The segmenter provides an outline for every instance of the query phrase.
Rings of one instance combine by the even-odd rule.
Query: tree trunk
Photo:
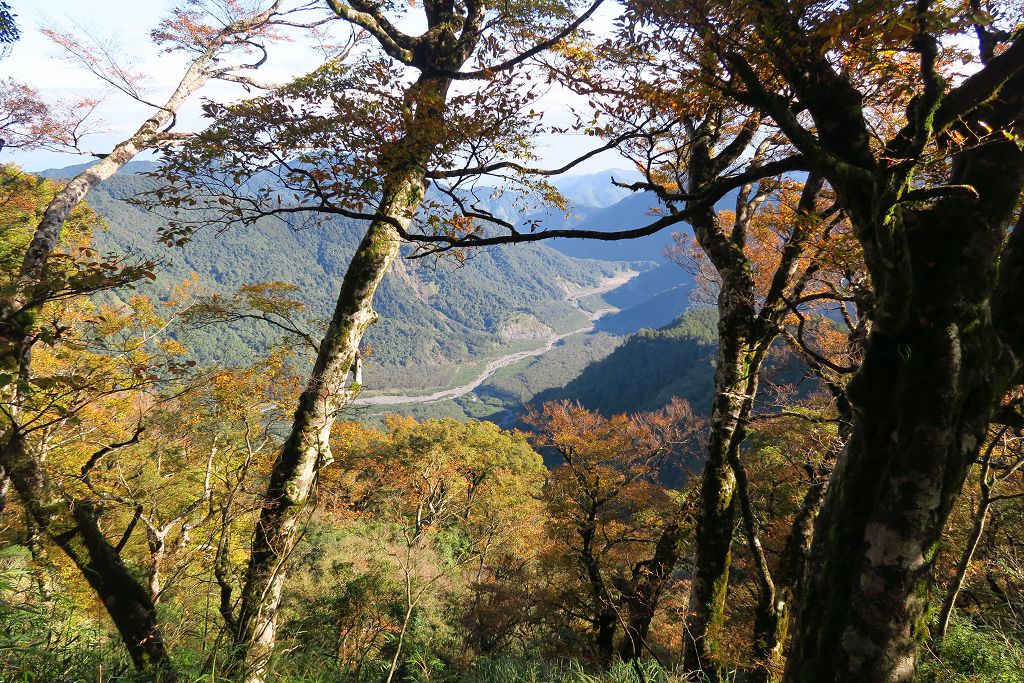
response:
[[[903,682],[912,680],[919,643],[926,639],[931,570],[948,515],[985,438],[990,418],[1020,370],[1021,282],[1024,236],[1018,224],[999,261],[1000,281],[996,287],[996,257],[1021,186],[1022,154],[1012,145],[989,143],[955,180],[977,187],[983,197],[976,202],[949,199],[931,209],[904,213],[908,268],[874,276],[882,316],[877,316],[867,344],[864,363],[848,388],[855,414],[852,435],[836,466],[816,527],[806,582],[801,599],[794,647],[786,671],[786,681],[858,681]]]
[[[752,673],[752,681],[760,683],[773,683],[781,679],[785,663],[784,653],[790,630],[791,617],[794,612],[794,602],[799,594],[811,549],[815,522],[824,500],[827,488],[828,464],[822,464],[812,470],[814,479],[806,492],[789,531],[776,572],[774,594],[762,590],[755,607],[753,656],[755,667]],[[836,444],[829,454],[826,462],[834,462],[849,435],[852,417],[849,404],[840,386],[832,385],[840,417],[839,427]]]
[[[13,433],[0,452],[0,457],[16,490],[35,522],[73,561],[103,604],[119,632],[137,669],[159,680],[172,681],[175,677],[157,619],[156,609],[145,588],[125,566],[117,550],[107,539],[98,526],[98,512],[90,500],[67,501],[54,497],[46,474],[25,447],[19,433]]]
[[[786,675],[790,681],[909,681],[913,674],[918,640],[924,636],[929,576],[943,525],[987,426],[988,414],[969,416],[961,424],[956,415],[965,409],[959,378],[971,372],[959,361],[975,343],[953,325],[938,331],[893,339],[874,331],[862,371],[858,374],[854,401],[858,409],[853,435],[837,466],[816,527],[807,584],[801,603],[797,639]],[[914,349],[906,362],[900,349]]]
[[[0,303],[0,318],[6,327],[10,325],[28,329],[31,325],[33,315],[26,315],[40,289],[46,287],[46,273],[50,255],[58,246],[64,224],[74,210],[94,188],[109,178],[140,153],[158,143],[160,131],[173,123],[181,106],[199,89],[209,81],[212,75],[206,69],[214,54],[205,52],[192,62],[168,100],[128,138],[116,144],[110,153],[75,176],[49,202],[37,226],[24,256],[12,295]],[[4,349],[5,363],[10,361],[10,349]]]
[[[1024,348],[1024,220],[1006,237],[1024,186],[1024,152],[1011,140],[1024,115],[1024,77],[1019,36],[968,83],[952,88],[922,65],[922,88],[907,111],[907,126],[880,151],[872,144],[871,112],[865,111],[865,96],[822,44],[804,51],[791,49],[807,29],[782,3],[762,3],[755,21],[774,54],[774,64],[814,123],[813,131],[800,125],[790,105],[769,94],[748,62],[726,57],[797,148],[831,184],[861,246],[875,296],[863,363],[847,388],[853,411],[852,431],[831,478],[815,531],[784,681],[901,683],[913,680],[919,644],[927,638],[927,613],[933,564],[948,516],[1005,390],[1019,382]],[[912,43],[925,64],[937,50],[921,4],[922,30]],[[920,203],[910,194],[922,184],[935,195]],[[944,166],[948,170],[940,180],[927,172]]]
[[[313,371],[296,409],[291,432],[272,469],[254,538],[234,634],[236,648],[232,668],[249,683],[264,681],[275,642],[275,626],[287,562],[295,543],[318,468],[331,460],[329,441],[332,426],[339,411],[349,403],[354,393],[344,386],[364,332],[377,317],[372,307],[373,294],[399,252],[400,240],[395,227],[385,219],[372,222],[352,259],[345,276],[330,326],[322,343]],[[381,214],[408,225],[424,194],[423,169],[415,169],[391,179],[380,210]]]
[[[751,366],[745,343],[733,331],[727,311],[720,308],[718,366],[716,370],[715,395],[710,427],[710,436],[702,478],[700,504],[695,537],[696,550],[691,585],[685,634],[684,667],[687,672],[703,672],[712,683],[721,679],[717,663],[720,648],[720,630],[724,622],[726,597],[731,563],[731,554],[735,516],[735,475],[730,460],[739,448],[743,438],[741,423],[747,419],[752,405],[752,391],[756,391],[755,367]]]
[[[785,638],[786,618],[788,603],[774,581],[760,537],[750,495],[749,481],[739,454],[735,453],[730,460],[736,477],[737,495],[742,515],[744,531],[754,560],[755,572],[758,582],[758,599],[755,609],[755,640],[753,650],[754,664],[752,680],[757,681],[769,681],[774,678],[771,663],[781,657],[781,645]]]
[[[627,612],[625,631],[618,648],[620,658],[627,662],[637,659],[642,655],[652,620],[662,593],[679,558],[682,530],[678,524],[670,523],[661,532],[651,559],[639,563],[634,567],[631,579],[624,595]]]
[[[47,274],[50,254],[58,247],[65,222],[90,191],[117,172],[134,157],[157,142],[162,129],[172,123],[180,106],[212,77],[206,70],[212,54],[203,53],[191,63],[172,95],[132,136],[117,144],[107,156],[76,175],[49,202],[32,236],[10,295],[0,300],[0,373],[17,378],[2,390],[9,420],[0,462],[35,522],[74,561],[105,606],[120,633],[137,668],[170,681],[174,676],[156,619],[155,607],[140,583],[125,569],[117,549],[108,542],[99,528],[97,514],[90,501],[69,501],[54,495],[42,463],[28,452],[17,420],[30,388],[32,348],[37,314],[49,297]]]
[[[52,579],[55,574],[56,568],[50,560],[43,545],[42,534],[31,513],[26,509],[24,514],[25,530],[25,545],[28,549],[31,557],[37,590],[44,604],[50,605],[54,597],[54,588]]]
[[[8,496],[10,488],[10,480],[2,466],[0,468],[0,520],[2,520],[3,515],[6,510],[8,502]]]
[[[315,481],[317,469],[331,460],[329,441],[332,426],[339,412],[360,391],[361,369],[357,355],[363,334],[377,317],[372,307],[373,295],[399,251],[400,235],[397,225],[407,229],[426,192],[426,169],[438,147],[446,142],[445,110],[452,78],[440,74],[459,71],[480,40],[482,16],[463,21],[456,14],[428,12],[428,30],[415,58],[420,75],[404,92],[409,119],[404,120],[404,136],[385,146],[371,162],[379,169],[383,182],[375,219],[370,224],[347,269],[331,322],[320,346],[313,371],[295,411],[291,432],[274,464],[255,531],[237,618],[232,620],[234,645],[228,669],[246,683],[263,683],[275,643],[276,620],[288,560],[298,537],[299,526]],[[358,381],[346,389],[345,381],[353,369]],[[346,19],[341,3],[331,7]]]
[[[602,666],[610,666],[614,660],[615,650],[615,635],[619,620],[618,611],[613,607],[605,606],[596,614],[595,631],[595,647],[598,659]]]
[[[150,568],[148,580],[148,586],[151,598],[154,604],[159,602],[162,586],[161,570],[166,554],[166,539],[167,529],[159,529],[147,524],[147,541],[150,557]]]
[[[751,677],[751,682],[770,683],[780,680],[784,665],[784,650],[788,636],[793,605],[811,546],[814,522],[824,499],[826,486],[823,480],[812,483],[805,495],[790,531],[776,575],[774,591],[762,591],[755,606],[753,659],[755,664]]]
[[[598,513],[597,504],[591,496],[591,506],[587,513],[587,518],[577,529],[581,542],[581,549],[578,558],[590,591],[591,608],[593,612],[591,617],[594,635],[594,651],[599,662],[604,666],[608,666],[612,663],[615,653],[615,634],[619,621],[619,613],[606,585],[599,561],[594,552],[594,543],[596,535],[596,521]]]
[[[748,217],[746,199],[751,187],[741,189],[737,204],[737,219],[732,235],[726,235],[713,208],[697,212],[690,221],[698,242],[721,278],[718,300],[718,354],[707,456],[703,470],[695,539],[695,556],[684,636],[684,669],[688,672],[702,672],[711,683],[718,683],[721,677],[717,660],[720,652],[720,630],[724,622],[735,515],[735,475],[730,463],[744,438],[743,425],[749,416],[757,388],[757,376],[763,356],[753,339],[757,316],[752,268],[743,251],[744,222]],[[712,140],[719,136],[705,125],[691,132],[691,153],[688,161],[689,193],[697,195],[714,180],[746,145],[740,136],[715,158],[712,154]]]

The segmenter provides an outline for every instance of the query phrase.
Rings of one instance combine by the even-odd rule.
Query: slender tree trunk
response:
[[[619,621],[619,614],[606,585],[598,559],[594,553],[594,542],[596,534],[596,524],[597,510],[596,506],[589,510],[587,520],[578,530],[581,540],[581,551],[578,559],[582,567],[589,588],[593,611],[592,618],[594,633],[594,650],[600,663],[606,667],[612,663],[615,653],[615,634]]]
[[[3,514],[6,510],[8,502],[8,498],[10,487],[10,480],[2,466],[0,468],[0,519],[2,519]]]
[[[322,343],[313,371],[296,409],[292,430],[273,467],[255,533],[236,626],[233,670],[248,682],[264,681],[274,645],[276,620],[288,560],[295,544],[318,467],[331,460],[329,442],[330,432],[339,411],[349,403],[354,393],[344,386],[364,332],[377,317],[372,307],[373,294],[399,252],[400,238],[393,225],[385,219],[372,222],[354,255],[345,276],[330,326]],[[405,172],[390,180],[380,213],[408,225],[424,193],[422,168]]]
[[[941,644],[947,633],[952,613],[954,609],[960,592],[965,582],[967,573],[976,551],[983,535],[991,502],[985,495],[980,502],[967,542],[960,557],[954,577],[948,588],[940,613],[936,632],[934,636],[934,641]]]
[[[412,578],[409,565],[410,559],[409,554],[407,551],[406,562],[405,591],[407,606],[403,619],[402,624],[388,671],[385,683],[392,683],[398,669],[406,635],[413,616],[415,605],[412,593]],[[411,547],[406,550],[411,552]]]
[[[784,665],[784,650],[788,636],[793,605],[811,546],[814,521],[823,503],[826,486],[823,480],[812,484],[806,493],[791,528],[776,577],[773,591],[761,590],[755,607],[753,656],[755,667],[751,675],[751,682],[770,683],[780,680]]]
[[[624,593],[627,612],[625,631],[618,648],[620,658],[624,661],[628,662],[641,657],[655,612],[662,593],[678,561],[682,539],[682,530],[679,524],[669,523],[660,534],[651,559],[639,563],[634,567],[629,585]]]
[[[125,566],[117,549],[106,538],[99,526],[97,511],[90,500],[78,500],[70,503],[53,495],[45,473],[25,447],[19,433],[13,433],[0,451],[0,456],[15,488],[36,524],[74,562],[103,604],[119,632],[136,667],[156,679],[172,682],[175,677],[157,620],[156,609],[146,589]]]
[[[815,521],[823,504],[827,488],[828,465],[819,465],[814,472],[814,479],[806,492],[789,531],[775,575],[774,592],[762,591],[755,606],[753,658],[756,664],[750,680],[759,683],[773,683],[781,679],[785,663],[784,652],[789,634],[794,603],[801,587],[812,545]],[[840,426],[835,445],[826,462],[833,462],[849,435],[851,417],[848,403],[840,387],[834,387],[840,414]]]
[[[615,650],[615,635],[619,621],[618,611],[612,606],[605,605],[596,615],[595,632],[595,647],[599,661],[602,666],[610,666],[614,660]]]
[[[785,636],[786,617],[788,605],[774,580],[761,542],[750,494],[749,480],[742,462],[738,453],[732,455],[731,463],[736,476],[737,492],[747,541],[754,558],[755,572],[758,582],[758,601],[755,608],[755,632],[753,681],[770,681],[774,678],[771,663],[781,657],[781,649]]]
[[[181,106],[199,89],[209,81],[212,75],[206,69],[213,55],[208,50],[192,62],[168,100],[128,138],[116,144],[109,154],[76,175],[49,202],[37,226],[23,259],[12,295],[0,302],[0,318],[7,333],[8,327],[21,328],[31,327],[33,317],[31,309],[41,289],[45,290],[49,256],[58,246],[64,224],[70,215],[93,189],[109,178],[140,153],[158,143],[161,131],[173,122]],[[5,364],[20,345],[12,343],[13,348],[3,348]],[[8,338],[13,342],[18,339]]]
[[[713,683],[722,679],[718,661],[731,563],[732,540],[735,521],[735,476],[730,462],[744,438],[743,426],[752,409],[762,354],[755,352],[753,328],[757,320],[752,268],[743,251],[743,236],[745,229],[746,198],[752,188],[744,187],[737,202],[737,220],[732,235],[726,235],[713,208],[697,212],[691,221],[697,241],[721,277],[718,298],[718,354],[708,447],[702,475],[700,504],[696,523],[694,564],[684,636],[684,669],[688,672],[701,672]],[[690,178],[688,192],[698,195],[746,146],[740,135],[717,157],[712,155],[711,140],[718,136],[707,123],[693,131],[688,169]]]
[[[695,542],[696,548],[685,633],[684,668],[691,672],[702,671],[713,683],[720,680],[718,660],[731,562],[731,554],[735,516],[735,475],[730,460],[738,450],[743,437],[741,425],[748,417],[752,402],[751,387],[757,368],[751,366],[745,343],[730,329],[728,313],[724,309],[720,314],[719,354],[707,457],[702,474],[700,505],[696,527]]]
[[[38,591],[43,602],[48,605],[52,602],[54,595],[52,578],[55,568],[47,554],[43,544],[41,532],[31,513],[27,509],[24,516],[25,528],[25,545],[28,549],[31,557]]]
[[[5,445],[0,450],[0,462],[37,526],[71,557],[104,605],[120,633],[137,668],[169,681],[175,678],[156,618],[155,608],[146,591],[122,563],[118,549],[111,545],[100,530],[95,510],[90,500],[69,501],[53,494],[42,462],[28,452],[17,420],[30,390],[32,348],[37,313],[49,297],[48,268],[50,254],[58,247],[64,223],[90,192],[141,152],[157,143],[163,128],[172,123],[180,106],[212,76],[206,69],[213,53],[205,52],[193,61],[169,99],[130,137],[115,145],[112,152],[74,177],[49,202],[32,236],[10,295],[0,300],[0,371],[17,379],[2,389],[10,424],[6,425]]]
[[[745,426],[753,410],[761,366],[778,332],[778,322],[783,314],[785,293],[798,285],[792,282],[809,235],[806,225],[794,225],[759,311],[752,262],[745,254],[746,232],[752,214],[751,185],[742,188],[736,202],[736,216],[731,233],[726,235],[713,208],[695,214],[691,220],[697,240],[721,279],[718,300],[718,353],[708,449],[701,485],[701,501],[696,528],[696,549],[684,643],[684,667],[687,672],[700,672],[713,683],[721,680],[719,656],[731,562],[733,530],[735,524],[737,476],[741,473],[740,448],[745,436]],[[716,157],[712,156],[707,137],[699,129],[694,132],[689,166],[691,194],[698,194],[751,140],[740,135]],[[800,201],[800,213],[812,214],[824,180],[813,172],[805,182]],[[776,598],[766,563],[761,563],[762,588],[772,588],[762,597],[774,606]],[[744,513],[750,546],[758,553],[759,544],[750,509]],[[777,624],[763,626],[776,631]],[[752,136],[756,126],[747,130]]]
[[[147,524],[147,541],[150,557],[150,568],[148,580],[148,587],[153,604],[159,603],[162,586],[161,572],[164,559],[166,555],[166,536],[167,530],[161,530]]]

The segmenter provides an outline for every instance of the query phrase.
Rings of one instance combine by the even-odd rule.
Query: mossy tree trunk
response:
[[[277,618],[289,557],[300,535],[319,468],[330,461],[330,432],[338,414],[358,394],[359,382],[346,387],[344,382],[352,369],[361,378],[359,346],[366,329],[376,320],[372,299],[388,268],[399,254],[402,232],[408,227],[425,194],[427,169],[433,155],[445,138],[445,109],[452,80],[447,74],[458,71],[475,49],[481,28],[482,12],[469,21],[453,12],[442,13],[428,12],[429,31],[415,40],[419,46],[414,56],[397,53],[403,59],[413,59],[421,74],[405,91],[408,113],[403,136],[384,148],[374,162],[382,176],[382,191],[377,210],[346,271],[330,325],[320,346],[314,368],[296,407],[291,431],[273,466],[252,543],[237,615],[229,621],[234,643],[228,670],[247,683],[266,681],[276,641]],[[331,6],[343,16],[351,10],[339,2]],[[386,31],[377,37],[386,43]]]
[[[794,650],[787,669],[787,680],[908,681],[913,677],[917,647],[926,635],[931,571],[944,525],[982,438],[1006,381],[994,360],[1001,354],[990,321],[963,318],[948,309],[938,316],[934,306],[920,318],[929,323],[911,322],[901,332],[872,331],[863,367],[849,390],[857,412],[853,433],[837,466],[817,523],[805,589],[802,597]],[[978,301],[957,297],[961,310],[979,312]],[[980,272],[987,266],[975,261]]]
[[[347,405],[358,391],[358,385],[345,386],[345,380],[354,362],[363,334],[376,318],[372,305],[374,293],[398,253],[401,242],[397,231],[390,221],[379,220],[371,223],[348,267],[329,328],[321,344],[313,371],[299,400],[291,431],[272,468],[256,528],[237,617],[233,625],[236,648],[235,672],[244,672],[245,681],[263,681],[266,675],[276,639],[276,621],[288,560],[300,533],[300,524],[309,516],[307,506],[318,468],[331,461],[329,440],[332,427],[340,410]],[[423,167],[403,172],[392,178],[380,210],[383,215],[408,224],[423,195]]]
[[[981,54],[981,69],[952,87],[939,72],[940,42],[928,32],[932,27],[927,2],[915,6],[917,31],[908,45],[918,54],[917,93],[908,101],[904,126],[887,141],[877,144],[865,97],[847,71],[838,72],[826,41],[811,41],[799,52],[792,47],[809,35],[803,19],[786,3],[768,2],[755,4],[756,61],[768,54],[776,76],[785,81],[795,101],[778,96],[778,83],[767,85],[753,65],[754,53],[727,52],[723,57],[749,93],[834,190],[862,248],[875,296],[862,364],[847,387],[853,418],[850,436],[832,474],[816,524],[784,681],[912,681],[919,646],[927,637],[932,568],[947,518],[1006,390],[1020,381],[1024,346],[1024,223],[1010,227],[1024,187],[1024,154],[1017,137],[1024,120],[1024,34],[1010,34],[1000,54]],[[793,113],[799,109],[814,122],[810,129]],[[979,25],[978,35],[993,35]]]
[[[786,677],[786,681],[911,681],[920,644],[927,638],[932,569],[945,524],[1006,390],[1020,381],[1024,341],[1024,227],[1020,221],[1006,236],[1024,184],[1024,149],[995,131],[1018,129],[1024,116],[1024,42],[1021,38],[981,72],[943,96],[940,84],[924,94],[932,99],[934,117],[918,118],[886,148],[892,158],[908,159],[923,150],[932,126],[956,126],[966,143],[951,149],[947,186],[933,189],[929,203],[914,202],[910,183],[912,162],[874,161],[858,97],[846,81],[823,63],[798,64],[799,71],[787,75],[815,118],[821,138],[804,138],[781,107],[773,112],[834,185],[863,246],[877,299],[863,363],[848,388],[854,418],[850,437],[834,471],[816,526]]]
[[[691,223],[697,240],[721,278],[718,300],[718,351],[708,445],[701,480],[700,499],[695,532],[695,553],[684,639],[684,668],[690,672],[702,672],[713,683],[720,680],[718,657],[720,630],[724,622],[725,604],[731,561],[732,540],[735,521],[735,479],[729,455],[737,450],[743,437],[742,428],[752,406],[758,368],[750,363],[750,324],[756,317],[752,271],[743,253],[742,230],[726,236],[713,207],[694,215]],[[711,115],[701,125],[691,130],[692,141],[689,162],[689,193],[697,195],[732,162],[727,151],[715,157],[713,147],[719,136]]]
[[[708,444],[701,482],[700,503],[696,525],[694,565],[684,637],[684,668],[689,672],[700,672],[714,683],[722,679],[719,659],[721,630],[724,622],[736,515],[736,469],[747,423],[753,411],[761,366],[779,332],[779,322],[786,312],[785,297],[801,286],[794,278],[808,236],[807,225],[797,224],[791,230],[767,292],[761,293],[760,306],[751,260],[745,252],[747,228],[751,215],[753,187],[743,186],[737,199],[735,221],[727,235],[713,207],[696,213],[691,221],[697,241],[720,278],[718,297],[718,351]],[[712,148],[720,138],[714,113],[690,132],[689,193],[697,196],[749,147],[760,121],[755,117],[716,155]],[[812,212],[823,182],[813,173],[805,184],[799,207],[804,214]]]

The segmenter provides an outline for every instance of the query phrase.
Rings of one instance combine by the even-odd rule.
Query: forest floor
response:
[[[359,398],[354,401],[355,405],[369,406],[374,405],[395,405],[415,403],[425,403],[452,399],[469,393],[477,389],[498,370],[528,358],[543,355],[564,339],[573,335],[592,330],[596,321],[603,316],[618,311],[616,307],[608,306],[589,311],[580,306],[581,300],[610,292],[625,284],[638,275],[639,271],[629,270],[604,279],[599,285],[571,293],[566,299],[587,315],[587,323],[581,327],[562,333],[552,333],[541,346],[533,349],[506,354],[487,363],[473,380],[466,384],[424,395],[387,395]]]

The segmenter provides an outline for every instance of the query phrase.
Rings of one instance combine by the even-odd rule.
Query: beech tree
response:
[[[402,11],[387,2],[328,3],[337,15],[367,35],[374,48],[359,49],[270,94],[232,107],[209,106],[212,126],[166,159],[160,175],[168,182],[153,198],[176,210],[163,236],[168,243],[186,240],[192,230],[219,209],[220,221],[245,223],[264,216],[299,217],[333,215],[366,221],[366,231],[348,266],[328,329],[320,342],[314,367],[296,408],[292,428],[271,473],[235,615],[230,620],[235,650],[232,672],[248,681],[264,681],[275,642],[276,621],[286,569],[319,468],[332,460],[328,436],[338,414],[358,393],[360,385],[346,383],[364,333],[376,317],[372,306],[374,293],[397,255],[418,210],[431,210],[420,222],[431,235],[478,233],[480,221],[516,228],[480,209],[474,196],[474,180],[488,174],[523,188],[532,188],[524,162],[532,161],[531,140],[540,130],[539,115],[528,108],[539,94],[522,72],[524,63],[570,37],[602,4],[597,0],[574,17],[575,3],[508,3],[429,1],[422,5],[425,31],[411,36],[396,26]],[[426,198],[430,182],[446,201]],[[188,209],[202,209],[202,219],[195,219]],[[615,146],[612,140],[591,153]]]
[[[644,174],[644,180],[622,187],[652,193],[663,203],[662,218],[643,228],[594,234],[576,230],[551,231],[559,236],[622,239],[650,233],[684,221],[692,225],[701,263],[712,287],[719,314],[715,393],[710,415],[710,433],[701,484],[701,506],[696,525],[695,560],[686,633],[686,668],[717,678],[716,653],[724,622],[734,525],[739,504],[735,498],[740,449],[757,395],[760,367],[793,311],[825,298],[824,284],[840,288],[837,270],[823,268],[834,253],[827,247],[842,221],[842,214],[819,215],[819,199],[824,183],[818,174],[810,174],[800,190],[778,176],[806,167],[804,159],[792,149],[756,108],[735,103],[709,89],[700,67],[705,66],[673,30],[647,35],[641,30],[639,17],[629,16],[613,45],[600,45],[593,64],[570,63],[560,76],[585,93],[610,93],[601,109],[612,130],[637,132],[620,147]],[[714,205],[730,190],[736,190],[733,213],[720,215]],[[676,254],[688,261],[688,244]],[[776,602],[770,589],[765,598],[772,606]],[[827,296],[844,298],[842,291],[831,291]]]
[[[680,557],[684,524],[677,500],[656,481],[669,458],[683,454],[700,425],[685,402],[676,400],[660,412],[607,418],[567,402],[546,404],[528,416],[534,446],[554,450],[562,460],[552,473],[545,496],[551,518],[552,533],[578,579],[561,597],[563,611],[589,621],[596,660],[607,666],[618,653],[626,662],[639,658],[649,646],[646,639],[657,605]],[[616,635],[621,625],[624,632],[617,642]]]
[[[864,360],[848,389],[854,421],[819,515],[786,674],[787,680],[910,680],[923,633],[931,569],[940,532],[992,419],[1002,417],[1001,398],[1020,381],[1021,223],[1016,213],[1024,180],[1020,140],[1023,49],[1019,9],[1011,3],[972,4],[967,11],[956,3],[896,2],[839,8],[816,2],[746,4],[635,2],[636,11],[660,26],[681,28],[689,51],[707,58],[697,66],[708,87],[769,116],[809,167],[832,187],[861,247],[876,301],[869,312]],[[608,233],[566,230],[468,240],[432,239],[443,244],[528,241],[557,235],[617,239],[650,234],[672,222],[667,216],[641,229]],[[954,58],[974,63],[971,76],[956,76],[951,67]],[[977,40],[975,50],[961,50],[953,39],[970,34]],[[685,198],[702,205],[711,193],[707,192]]]
[[[1013,297],[990,299],[969,286],[964,265],[947,262],[938,293],[933,285],[943,254],[958,252],[947,237],[954,215],[989,227],[991,251],[972,252],[973,273],[991,273],[989,294],[1015,292],[1014,237],[1001,247],[1021,192],[1015,171],[987,185],[985,163],[1005,162],[1015,169],[1019,116],[1016,84],[1019,44],[1011,8],[996,5],[971,22],[981,44],[974,57],[983,70],[954,86],[942,75],[954,47],[943,52],[938,37],[954,36],[962,27],[951,8],[892,3],[892,18],[882,23],[861,8],[824,13],[814,4],[763,3],[751,7],[635,3],[663,25],[683,27],[689,47],[712,61],[697,64],[704,82],[737,103],[768,114],[813,171],[833,187],[863,249],[873,288],[886,305],[866,311],[866,322],[887,331],[869,338],[864,357],[870,360],[873,341],[878,364],[865,363],[853,385],[854,396],[876,376],[884,401],[863,393],[851,404],[864,432],[851,425],[852,437],[832,486],[836,500],[824,510],[839,517],[817,523],[819,530],[846,519],[851,536],[831,532],[819,545],[802,605],[813,627],[797,632],[797,652],[802,653],[789,665],[790,677],[812,679],[832,669],[827,652],[838,648],[844,633],[862,633],[863,638],[845,638],[854,651],[845,662],[856,679],[863,668],[881,678],[906,679],[915,652],[912,634],[926,603],[917,596],[928,583],[932,551],[922,551],[923,562],[893,547],[900,538],[923,549],[932,547],[971,458],[964,453],[981,442],[977,432],[998,410],[1001,393],[1017,381]],[[913,458],[933,446],[945,454],[946,479],[932,471],[906,497],[862,479],[877,474],[881,463],[897,462],[894,472],[918,472],[924,461]],[[650,234],[672,222],[667,216],[642,229],[605,233],[565,230],[469,239],[423,238],[443,247],[573,236],[614,239]],[[943,356],[939,318],[956,327],[956,348],[979,344],[973,366],[957,354]],[[908,393],[892,392],[893,359],[912,342],[921,349],[906,368]],[[920,56],[917,84],[913,80],[914,64],[872,47],[866,54],[859,41],[869,36],[887,46],[907,45]],[[945,404],[951,421],[937,442],[918,433],[926,424],[925,412]],[[878,425],[903,424],[899,452],[870,438]],[[850,599],[859,584],[873,586],[888,598]],[[686,209],[687,219],[714,191],[675,197],[697,205]],[[926,409],[916,390],[930,385],[937,403]],[[848,71],[837,72],[829,59],[835,54],[848,54]],[[983,323],[957,317],[968,299]],[[878,506],[864,505],[860,486],[876,492]],[[937,378],[948,377],[951,365],[958,368],[956,381],[941,389]],[[821,610],[823,595],[835,596],[835,611]],[[846,558],[851,552],[863,561],[851,572]],[[945,491],[936,507],[926,503],[936,490]],[[977,244],[975,237],[957,233],[961,245]],[[979,411],[973,420],[960,412],[968,404]],[[875,545],[886,550],[873,559],[866,552]],[[1003,368],[990,363],[995,357],[1008,363]],[[1002,349],[992,358],[981,349]],[[999,278],[993,267],[1003,254]]]

